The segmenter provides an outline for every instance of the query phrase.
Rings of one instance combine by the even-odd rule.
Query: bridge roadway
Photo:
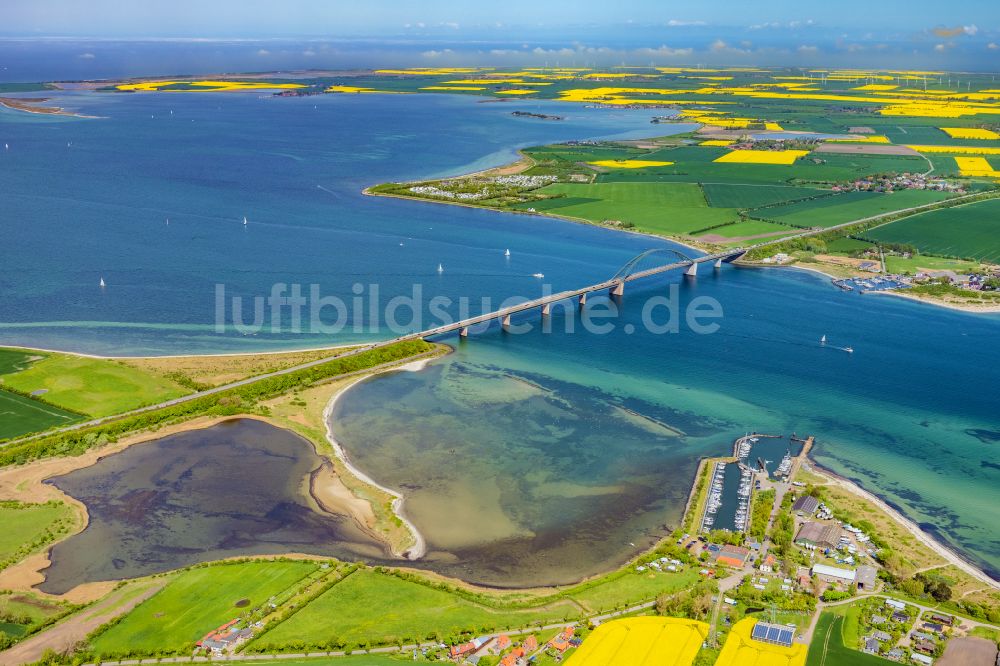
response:
[[[620,277],[616,277],[580,288],[559,292],[454,322],[395,338],[396,342],[418,338],[425,338],[444,334],[458,330],[464,337],[471,326],[499,319],[505,326],[509,324],[511,315],[534,309],[541,309],[544,314],[548,314],[550,304],[576,298],[582,306],[585,301],[586,295],[607,289],[614,295],[622,295],[624,283],[682,268],[691,269],[701,263],[721,261],[745,253],[743,248],[680,261],[648,269]]]

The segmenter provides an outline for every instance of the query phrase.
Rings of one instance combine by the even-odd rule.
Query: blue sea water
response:
[[[1000,455],[998,316],[967,315],[884,296],[841,292],[821,276],[791,269],[756,270],[725,267],[690,280],[675,274],[628,287],[614,331],[606,335],[480,332],[420,373],[399,373],[365,382],[342,398],[335,415],[335,431],[360,468],[407,496],[407,512],[429,540],[428,566],[492,584],[555,582],[601,570],[661,536],[679,518],[698,456],[720,454],[745,430],[816,435],[816,459],[881,495],[993,574],[1000,572]],[[267,295],[275,282],[313,284],[348,300],[354,284],[378,283],[383,298],[410,293],[415,281],[431,296],[535,296],[542,287],[534,272],[558,290],[606,279],[635,254],[666,242],[543,218],[364,196],[359,191],[372,183],[460,173],[509,161],[518,146],[600,136],[646,136],[665,131],[649,124],[649,112],[593,110],[553,103],[481,103],[474,98],[435,96],[332,96],[292,99],[210,94],[117,95],[61,94],[58,102],[100,119],[50,118],[0,111],[0,191],[4,200],[0,218],[0,342],[108,354],[181,353],[314,346],[371,337],[371,331],[324,335],[214,333],[215,287],[223,283],[230,295]],[[651,335],[640,326],[643,302],[679,283],[681,300],[712,296],[726,313],[718,333]],[[512,117],[515,108],[566,115],[562,123]],[[817,345],[823,335],[857,351],[850,355]],[[554,329],[574,313],[555,312]]]

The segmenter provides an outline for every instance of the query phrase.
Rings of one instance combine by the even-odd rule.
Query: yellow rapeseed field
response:
[[[983,155],[1000,155],[1000,147],[957,146],[941,146],[919,145],[908,145],[907,147],[921,153],[935,153],[958,154]]]
[[[989,130],[977,128],[964,128],[942,127],[940,129],[948,134],[951,138],[960,139],[969,139],[996,140],[1000,139],[1000,135],[996,132]]]
[[[668,664],[672,666],[689,666],[693,662],[708,634],[709,626],[703,622],[679,618],[646,616],[613,620],[603,623],[588,636],[576,653],[567,660],[567,666],[654,666]]]
[[[1000,171],[995,170],[991,164],[984,157],[954,157],[961,175],[973,177],[987,177],[1000,178]]]
[[[665,161],[637,160],[601,160],[597,161],[587,162],[592,165],[611,168],[622,168],[631,169],[673,165],[675,162]]]
[[[703,141],[698,145],[707,146],[727,146],[735,143],[735,140],[717,139]]]
[[[734,150],[718,158],[713,162],[720,163],[772,164],[777,165],[791,165],[799,158],[808,154],[808,151],[800,150],[784,150],[778,151],[756,150]]]
[[[333,93],[348,93],[367,94],[371,93],[394,94],[403,94],[403,91],[385,91],[364,87],[341,85],[334,85],[327,88],[324,92]]]
[[[525,89],[512,89],[508,90],[496,91],[496,94],[505,95],[526,95],[535,94],[539,91],[535,90]]]
[[[119,84],[116,89],[127,91],[159,91],[163,88],[175,85],[184,85],[190,87],[186,89],[170,89],[161,91],[168,92],[221,92],[262,89],[292,89],[306,87],[302,84],[292,83],[273,83],[257,81],[219,81],[213,80],[191,81],[174,81],[151,81],[129,84]]]
[[[477,86],[427,86],[419,89],[422,90],[445,91],[478,91],[485,90],[485,87]]]
[[[755,618],[745,618],[734,625],[714,666],[742,666],[746,665],[765,666],[805,666],[808,645],[797,644],[787,647],[752,640],[752,630],[756,623]]]

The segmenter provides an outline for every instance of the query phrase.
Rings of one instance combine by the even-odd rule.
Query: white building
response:
[[[856,573],[852,570],[839,568],[821,564],[814,564],[811,571],[812,574],[826,579],[831,579],[848,583],[853,583],[855,579]]]

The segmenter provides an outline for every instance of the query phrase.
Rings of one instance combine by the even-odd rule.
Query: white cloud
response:
[[[819,47],[812,45],[800,45],[797,50],[801,54],[814,54],[819,52]]]
[[[445,22],[441,24],[442,26],[456,30],[460,28],[459,24],[455,22]]]
[[[86,52],[88,53],[83,53],[79,55],[78,54],[78,58],[83,59],[87,59],[87,60],[96,58],[96,56],[92,53]]]
[[[667,22],[667,26],[672,27],[704,26],[708,24],[704,21],[700,20],[692,21],[687,21],[672,19]]]
[[[426,58],[436,58],[450,55],[454,53],[451,49],[444,49],[442,50],[431,50],[422,52],[421,55]]]
[[[743,55],[750,53],[748,49],[743,49],[730,46],[724,41],[720,39],[717,39],[709,45],[709,50],[714,53],[720,54]]]
[[[307,49],[302,52],[302,55],[308,57],[312,57],[316,55],[315,51],[311,49]]]
[[[425,23],[421,22],[418,22],[414,25],[418,28],[423,28],[425,27]]]
[[[269,51],[265,49],[261,49],[257,51],[257,55],[260,56],[266,56],[270,55],[270,51]]]
[[[657,48],[640,48],[635,51],[636,55],[645,58],[649,57],[653,58],[660,57],[679,57],[690,56],[693,52],[693,48],[674,48],[664,45]]]
[[[965,34],[969,36],[973,36],[977,34],[980,29],[974,24],[967,26],[963,26],[962,30]]]
[[[937,52],[945,52],[948,48],[946,44],[943,43],[939,43],[934,46],[934,50]]]
[[[992,42],[987,45],[988,50],[996,50],[1000,49],[1000,45],[994,42]]]

